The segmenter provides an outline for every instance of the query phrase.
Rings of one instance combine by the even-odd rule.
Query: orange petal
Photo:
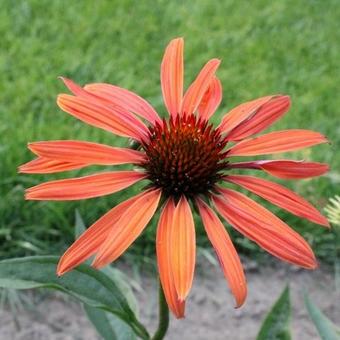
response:
[[[228,282],[236,301],[236,307],[243,305],[247,295],[247,288],[246,281],[242,265],[236,250],[226,230],[220,220],[211,208],[200,199],[196,200],[203,223],[209,239],[211,242],[215,250],[223,272]]]
[[[67,88],[76,96],[81,96],[93,99],[94,101],[98,101],[100,104],[100,98],[90,93],[79,85],[72,81],[72,80],[65,77],[59,77],[64,83]]]
[[[258,195],[278,206],[296,215],[322,225],[330,227],[327,220],[320,212],[304,199],[292,191],[278,184],[257,177],[240,175],[229,175],[224,177],[226,181],[234,183],[241,186]]]
[[[228,150],[228,156],[246,156],[261,155],[285,152],[296,150],[315,145],[328,142],[326,138],[320,133],[308,130],[284,130],[266,134],[261,136],[245,140],[237,144]]]
[[[135,201],[129,206],[114,225],[107,238],[100,248],[92,264],[93,267],[100,268],[115,260],[130,246],[141,233],[149,222],[154,214],[157,208],[161,195],[161,189],[146,191]]]
[[[35,159],[20,166],[17,170],[21,173],[39,173],[37,174],[53,173],[67,171],[71,170],[80,169],[87,166],[87,164],[82,164],[67,162],[56,160],[51,159],[43,157],[39,157]]]
[[[126,89],[116,86],[110,84],[100,83],[94,83],[92,84],[88,84],[84,87],[86,91],[96,95],[96,96],[104,101],[108,104],[115,106],[119,106],[145,119],[153,124],[157,122],[161,123],[161,120],[159,116],[152,106],[144,99],[136,94]]]
[[[184,301],[188,294],[191,288],[193,280],[195,265],[196,244],[195,243],[195,230],[193,218],[189,204],[185,196],[182,196],[179,201],[175,209],[174,213],[171,237],[171,266],[175,285],[179,300]]]
[[[262,105],[270,101],[271,99],[277,97],[274,95],[263,97],[244,103],[243,103],[234,108],[230,111],[223,117],[222,121],[219,126],[221,133],[227,133],[231,131],[231,130],[235,128],[248,118],[256,113]]]
[[[183,318],[184,316],[185,302],[179,300],[175,286],[173,275],[171,269],[170,261],[172,249],[171,246],[171,239],[172,225],[175,207],[172,197],[166,203],[162,211],[157,228],[156,247],[158,268],[161,282],[167,303],[173,314],[178,318]]]
[[[263,170],[273,176],[284,179],[301,179],[319,176],[327,172],[329,168],[328,164],[324,163],[311,162],[288,160],[259,160],[261,161],[242,162],[230,164],[231,168],[238,168],[259,169]]]
[[[273,255],[283,260],[300,266],[309,269],[314,269],[317,265],[313,252],[307,242],[297,233],[282,221],[269,211],[254,201],[242,194],[232,190],[219,188],[219,191],[223,194],[223,198],[216,196],[213,197],[214,204],[219,212],[234,228],[247,237],[255,242],[261,247]]]
[[[290,100],[289,96],[278,95],[278,96],[273,97],[268,101],[264,103],[260,106],[255,111],[247,120],[242,122],[236,127],[231,131],[227,135],[228,140],[234,141],[238,141],[246,138],[250,136],[258,133],[262,131],[270,126],[279,119],[289,110],[290,106]]]
[[[117,106],[114,108],[103,104],[99,101],[88,97],[76,97],[65,94],[60,94],[57,99],[57,103],[61,109],[88,124],[108,131],[121,136],[134,138],[139,141],[146,137],[148,133],[147,127],[135,116],[129,112]]]
[[[222,99],[222,86],[220,80],[216,77],[214,77],[211,82],[202,99],[200,103],[198,108],[199,116],[205,120],[208,120],[214,113],[220,104]]]
[[[172,40],[168,45],[165,51],[162,62],[161,67],[161,84],[164,101],[166,107],[171,116],[175,116],[181,112],[182,101],[183,95],[183,83],[184,65],[183,58],[184,40],[181,38],[177,38]]]
[[[182,110],[182,114],[193,114],[197,109],[204,95],[208,89],[213,79],[214,79],[215,73],[220,64],[220,60],[216,59],[212,59],[207,62],[191,85],[186,92],[184,96]]]
[[[75,178],[52,181],[40,184],[26,190],[26,199],[33,200],[74,200],[85,199],[94,197],[107,195],[121,190],[130,186],[146,177],[144,173],[133,171],[121,171],[119,172],[110,172]]]
[[[68,140],[61,140],[59,141],[47,141],[31,143],[28,144],[28,148],[33,152],[40,156],[60,161],[79,163],[103,165],[111,165],[131,163],[139,163],[143,161],[144,157],[143,153],[131,149],[111,147],[106,145],[82,141]]]
[[[64,274],[88,259],[97,252],[98,248],[103,244],[114,225],[129,206],[135,202],[140,195],[138,195],[123,202],[116,206],[104,215],[87,229],[66,251],[60,259],[57,268],[57,275],[59,276]]]
[[[119,107],[125,111],[136,114],[154,124],[156,122],[160,123],[162,122],[157,113],[148,102],[136,94],[123,88],[109,84],[102,83],[88,84],[83,88],[69,79],[62,77],[60,77],[68,88],[74,95],[89,98],[93,101],[97,102],[100,104],[114,108]]]

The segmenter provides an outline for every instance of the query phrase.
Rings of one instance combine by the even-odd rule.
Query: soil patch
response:
[[[234,303],[224,278],[218,267],[203,261],[197,271],[193,288],[187,303],[186,318],[182,320],[171,319],[170,328],[167,339],[172,340],[201,340],[205,339],[220,340],[224,339],[239,340],[255,339],[261,323],[270,307],[280,294],[287,282],[290,284],[293,309],[292,325],[293,339],[300,340],[319,339],[316,331],[308,316],[303,303],[303,292],[307,291],[314,302],[335,322],[340,322],[339,307],[335,305],[340,298],[336,296],[333,274],[322,267],[315,271],[299,270],[294,267],[283,264],[258,268],[256,264],[249,261],[245,262],[248,285],[248,297],[244,306],[239,309],[234,309]],[[37,305],[35,311],[22,310],[15,314],[20,326],[18,330],[10,310],[0,310],[0,340],[94,340],[99,338],[94,330],[87,320],[80,305],[69,299],[65,299],[59,295],[50,295]],[[135,293],[139,302],[141,318],[150,330],[156,329],[157,321],[157,280],[152,277],[144,277],[140,283],[143,290]]]

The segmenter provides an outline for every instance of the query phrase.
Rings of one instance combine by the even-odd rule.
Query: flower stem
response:
[[[166,301],[161,283],[159,283],[159,322],[158,327],[156,332],[152,338],[152,340],[163,340],[167,332],[169,324],[169,309]]]

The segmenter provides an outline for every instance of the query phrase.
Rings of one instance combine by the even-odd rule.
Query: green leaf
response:
[[[121,292],[125,297],[130,307],[137,316],[138,316],[138,303],[135,296],[129,283],[129,279],[123,272],[118,269],[109,266],[102,268],[102,271],[114,281]]]
[[[311,318],[313,322],[316,327],[321,339],[326,340],[339,340],[340,338],[339,333],[338,335],[336,327],[325,315],[309,298],[307,294],[305,294],[304,297],[305,304],[307,308],[309,315]]]
[[[115,283],[104,273],[96,270],[85,264],[79,266],[71,272],[66,274],[61,277],[56,277],[56,266],[58,261],[58,257],[46,256],[29,257],[6,260],[0,262],[0,287],[6,288],[25,289],[42,287],[56,289],[64,292],[75,297],[85,304],[107,311],[115,315],[130,325],[136,334],[145,339],[148,338],[148,334],[144,326],[140,324],[125,298]]]
[[[106,340],[116,339],[119,340],[126,340],[135,339],[134,333],[128,325],[113,315],[91,306],[84,304],[84,309],[89,319],[95,327],[100,335]],[[124,296],[136,316],[138,312],[138,304],[134,294],[129,283],[129,281],[125,274],[119,270],[110,266],[107,266],[101,269],[112,281],[114,281],[117,287]],[[75,211],[75,238],[78,238],[86,229],[84,222],[78,210]],[[90,260],[88,260],[84,263],[90,264]]]
[[[89,306],[84,303],[84,309],[89,319],[95,327],[104,340],[135,340],[136,337],[132,330],[129,326],[114,315],[106,312],[97,308]]]
[[[121,292],[125,297],[130,307],[136,315],[138,312],[138,304],[130,284],[130,280],[123,272],[116,268],[109,266],[99,269],[103,272],[113,280]],[[86,229],[85,225],[81,216],[78,210],[76,210],[75,215],[75,238],[78,238]],[[84,263],[90,264],[91,260],[88,260]]]
[[[291,335],[289,327],[290,325],[290,320],[291,308],[289,294],[289,287],[287,286],[284,290],[279,298],[275,303],[266,317],[262,325],[256,340],[291,340]]]

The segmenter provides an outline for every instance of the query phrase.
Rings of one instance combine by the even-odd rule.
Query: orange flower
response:
[[[262,170],[278,178],[297,179],[322,175],[329,169],[326,164],[289,160],[261,160],[232,163],[232,156],[254,156],[291,151],[327,142],[324,136],[316,132],[305,130],[290,130],[274,132],[254,137],[284,115],[290,107],[290,98],[284,95],[272,95],[241,104],[226,114],[217,128],[208,122],[222,100],[222,86],[215,73],[220,64],[218,59],[209,60],[183,95],[183,39],[179,38],[171,41],[166,49],[161,66],[161,84],[165,105],[170,115],[170,119],[161,119],[148,102],[130,91],[108,84],[89,84],[83,88],[63,77],[64,82],[73,95],[62,94],[58,96],[57,102],[60,108],[86,123],[118,135],[134,139],[138,149],[118,148],[89,142],[68,140],[30,143],[28,148],[37,155],[36,159],[19,167],[22,173],[50,173],[83,168],[92,165],[113,165],[129,163],[135,165],[135,170],[106,172],[84,177],[53,181],[38,185],[26,191],[26,198],[33,200],[74,200],[100,196],[117,192],[143,180],[149,182],[144,192],[116,206],[86,230],[65,253],[60,260],[57,270],[58,275],[64,274],[95,254],[92,266],[100,268],[117,259],[143,231],[162,201],[161,214],[158,225],[156,247],[160,278],[167,302],[174,315],[179,318],[184,316],[185,300],[192,286],[195,264],[195,230],[191,205],[197,207],[207,234],[217,254],[223,272],[235,297],[237,308],[244,303],[247,292],[245,277],[240,260],[227,231],[212,207],[234,228],[280,259],[310,269],[316,268],[317,264],[312,250],[304,239],[273,214],[248,197],[229,188],[220,187],[220,182],[240,186],[296,215],[328,227],[328,221],[306,200],[281,185],[256,177],[232,174],[232,169],[253,169]]]

